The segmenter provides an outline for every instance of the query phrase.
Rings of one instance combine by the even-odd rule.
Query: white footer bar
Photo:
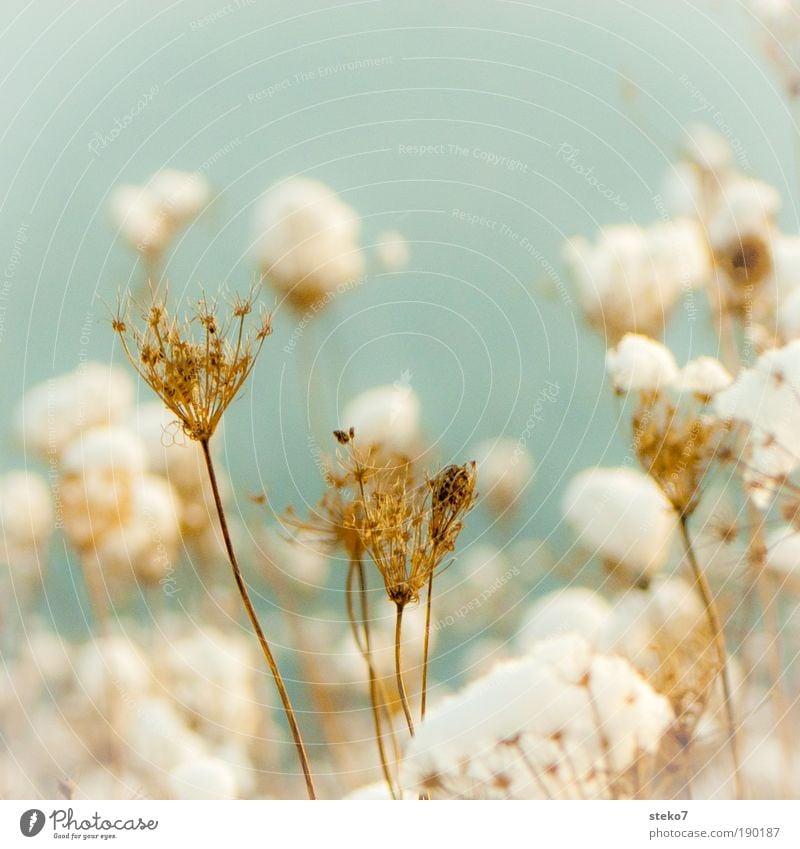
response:
[[[384,802],[372,801],[348,802],[224,801],[204,802],[140,801],[71,802],[23,801],[0,801],[0,847],[13,847],[92,842],[119,846],[168,847],[219,846],[223,849],[257,846],[379,847],[383,849],[419,849],[423,846],[452,845],[456,849],[518,847],[580,846],[588,849],[697,846],[730,847],[800,847],[800,803],[792,801],[704,802]]]

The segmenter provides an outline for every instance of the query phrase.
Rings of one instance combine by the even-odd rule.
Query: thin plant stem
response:
[[[748,558],[753,578],[751,584],[754,588],[757,602],[761,609],[761,621],[768,640],[767,664],[771,681],[769,692],[777,732],[783,748],[782,767],[784,782],[788,781],[790,767],[788,753],[792,751],[791,732],[784,718],[789,714],[790,699],[784,685],[781,637],[780,616],[777,604],[779,587],[771,591],[764,563],[766,547],[764,540],[764,521],[752,501],[748,500],[748,511],[753,523],[753,530],[748,552]]]
[[[412,716],[408,701],[402,673],[401,652],[402,621],[404,608],[404,604],[398,603],[396,607],[395,650],[395,663],[396,683],[401,703],[409,731],[412,738],[415,734]]]
[[[765,570],[761,567],[754,581],[759,602],[761,606],[763,626],[769,640],[767,663],[771,681],[769,691],[777,733],[782,744],[782,768],[784,785],[789,783],[791,767],[790,754],[793,748],[790,728],[785,719],[791,712],[790,701],[784,687],[783,661],[780,640],[780,615],[777,606],[778,589],[771,591]]]
[[[383,775],[393,800],[397,797],[383,738],[383,730],[380,712],[382,706],[385,710],[385,698],[383,706],[378,702],[379,692],[377,676],[372,659],[371,642],[368,617],[368,606],[363,565],[360,560],[355,559],[351,562],[347,578],[346,596],[348,615],[356,644],[367,665],[369,680],[370,699],[376,740]],[[358,630],[358,624],[352,597],[352,579],[354,575],[358,577],[361,614],[361,622],[363,630],[363,643]],[[389,716],[388,723],[391,732],[391,720]]]
[[[299,625],[296,616],[288,616],[288,627],[293,640],[299,651],[299,663],[304,676],[309,683],[311,696],[325,742],[328,746],[337,769],[341,771],[351,772],[353,764],[347,744],[347,738],[341,728],[341,713],[336,710],[333,699],[328,694],[313,645],[309,643],[304,629]],[[278,597],[283,607],[287,608],[286,594],[281,586],[277,589]]]
[[[85,558],[81,558],[81,565],[93,620],[95,642],[98,637],[107,642],[111,635],[110,621],[111,617],[108,590],[97,568],[86,562]],[[107,728],[108,762],[111,773],[116,778],[122,775],[123,755],[117,730],[118,707],[113,679],[109,675],[103,686],[106,714],[103,718]],[[114,789],[115,799],[119,794],[119,786],[115,781]]]
[[[282,702],[284,711],[291,731],[298,757],[304,776],[308,797],[312,800],[316,799],[314,784],[307,756],[299,728],[290,699],[280,672],[262,628],[248,591],[234,551],[220,494],[216,475],[210,452],[208,440],[200,440],[213,493],[223,538],[237,588],[268,665]]]
[[[737,341],[735,327],[730,315],[724,308],[718,287],[710,287],[715,294],[712,305],[720,322],[718,333],[724,355],[724,361],[731,373],[736,374],[742,366],[743,358]],[[763,575],[763,557],[760,553],[763,549],[763,521],[758,520],[758,511],[745,493],[749,515],[754,520],[754,532],[749,544],[750,553],[757,553],[750,557],[751,565],[755,565],[753,582],[759,602],[763,605],[763,588],[761,583]],[[780,630],[772,631],[773,622],[765,616],[765,625],[770,642],[770,663],[773,664],[772,672],[774,683],[770,690],[770,698],[777,714],[781,715],[785,694],[781,686],[781,676],[774,678],[776,661],[780,673],[780,661],[775,659],[780,657]],[[778,723],[778,733],[782,740],[786,739],[780,723]],[[737,770],[736,777],[737,788],[740,789],[740,777]],[[784,770],[786,762],[784,758]]]
[[[357,564],[357,572],[359,580],[359,587],[361,606],[361,615],[364,625],[365,647],[371,664],[376,697],[383,700],[379,703],[386,714],[388,727],[394,755],[395,763],[400,761],[400,749],[396,737],[388,706],[389,698],[383,683],[378,675],[372,660],[371,638],[368,597],[365,571],[363,563],[360,559]]]
[[[711,589],[697,561],[689,533],[687,515],[680,515],[680,530],[687,557],[697,585],[705,610],[708,623],[716,649],[719,672],[723,691],[723,697],[728,728],[728,738],[733,763],[734,781],[736,798],[743,798],[738,750],[738,745],[732,697],[732,691],[724,636],[717,609]]]
[[[552,800],[552,795],[543,780],[539,772],[533,764],[523,747],[520,737],[518,735],[513,741],[509,741],[509,745],[517,750],[525,767],[546,798]]]
[[[421,696],[420,717],[423,721],[426,713],[427,697],[427,689],[430,631],[434,570],[431,570],[428,583],[426,605],[425,632],[424,632],[423,655],[422,677],[421,686]]]
[[[426,604],[426,612],[424,636],[423,651],[423,659],[421,689],[420,720],[425,720],[427,697],[427,686],[429,651],[430,629],[434,570],[431,570],[428,582]],[[419,794],[419,800],[427,800],[431,797],[425,792]]]
[[[137,289],[137,294],[144,296],[149,292],[157,292],[160,287],[162,258],[160,254],[152,255],[146,253],[142,255],[142,260],[144,275]]]

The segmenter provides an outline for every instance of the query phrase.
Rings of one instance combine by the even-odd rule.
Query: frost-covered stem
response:
[[[426,712],[429,650],[431,614],[434,570],[431,570],[428,583],[426,605],[426,612],[423,651],[422,680],[421,683],[421,703],[420,714],[421,720],[424,720]]]
[[[215,471],[209,448],[208,440],[200,440],[209,477],[227,554],[239,593],[266,660],[282,702],[283,707],[292,735],[305,780],[308,798],[312,800],[316,799],[315,789],[307,756],[299,728],[290,699],[280,672],[264,633],[252,602],[236,557],[229,531]]]
[[[376,739],[383,775],[393,799],[397,799],[384,743],[379,701],[378,682],[372,658],[365,579],[363,565],[360,560],[354,559],[351,563],[347,578],[346,599],[348,614],[355,642],[367,665],[369,680],[369,689]],[[352,578],[355,573],[359,580],[359,591],[361,603],[361,617],[364,635],[363,644],[358,629],[354,606],[352,600]],[[389,725],[391,732],[391,719]]]
[[[711,589],[697,561],[688,530],[688,518],[684,513],[679,520],[681,534],[687,557],[701,597],[717,655],[718,668],[723,690],[723,697],[728,728],[728,736],[733,764],[735,792],[737,798],[741,799],[743,795],[742,791],[736,729],[732,698],[732,694],[724,635]]]
[[[401,658],[401,646],[402,622],[404,607],[404,603],[396,603],[395,651],[395,664],[396,684],[401,703],[410,734],[413,738],[415,732],[411,713],[408,701],[402,673]]]

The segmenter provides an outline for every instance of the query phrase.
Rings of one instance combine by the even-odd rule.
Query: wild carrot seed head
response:
[[[112,328],[119,336],[128,359],[142,378],[176,417],[186,435],[196,441],[208,441],[215,432],[224,412],[242,388],[253,368],[264,341],[271,332],[271,316],[265,312],[248,325],[247,319],[253,309],[253,297],[236,297],[226,315],[220,316],[219,302],[202,297],[183,319],[172,315],[164,298],[153,295],[151,303],[143,310],[141,326],[130,325],[126,318],[127,307],[121,307],[112,319]]]

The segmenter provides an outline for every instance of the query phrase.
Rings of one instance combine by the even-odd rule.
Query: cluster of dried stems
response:
[[[401,652],[404,609],[426,592],[426,612],[422,663],[420,718],[426,711],[429,644],[434,577],[451,559],[464,519],[477,498],[475,464],[451,465],[429,477],[411,459],[373,445],[361,445],[353,429],[335,431],[337,465],[327,470],[328,490],[310,516],[301,518],[289,510],[286,521],[295,530],[314,534],[319,542],[344,553],[349,564],[346,582],[347,611],[355,641],[367,667],[375,735],[383,774],[393,798],[401,796],[396,771],[399,749],[393,724],[393,705],[399,702],[410,734],[414,736],[414,721],[406,687]],[[217,301],[199,300],[188,318],[180,321],[169,310],[165,297],[154,297],[137,324],[130,321],[127,308],[116,313],[112,324],[133,367],[174,415],[187,437],[201,444],[223,536],[235,583],[280,695],[311,799],[316,797],[311,769],[290,698],[254,607],[233,547],[209,445],[224,413],[247,381],[271,327],[269,314],[261,313],[253,321],[254,298],[235,299],[223,318]],[[706,613],[707,634],[696,648],[698,673],[690,676],[686,670],[660,669],[660,676],[695,682],[677,694],[665,680],[658,689],[670,692],[676,709],[678,737],[689,741],[716,677],[722,684],[737,794],[741,795],[736,730],[724,634],[713,593],[695,555],[688,525],[700,502],[703,482],[711,465],[734,457],[724,442],[729,429],[704,413],[708,398],[696,398],[687,410],[658,393],[643,393],[633,417],[634,450],[642,467],[659,486],[675,511],[687,559]],[[374,664],[366,564],[373,565],[396,612],[394,646],[394,695]],[[724,314],[727,321],[738,319],[738,310],[730,303]],[[752,557],[763,556],[755,539]],[[735,282],[742,276],[733,268],[729,277]],[[798,509],[799,497],[784,512]],[[747,269],[752,251],[743,260]]]
[[[678,734],[689,738],[707,702],[714,681],[718,675],[722,686],[737,795],[741,795],[740,768],[732,692],[724,633],[713,592],[699,564],[691,540],[688,523],[700,503],[703,482],[713,462],[719,458],[728,427],[717,419],[707,415],[704,409],[710,398],[694,396],[689,403],[674,404],[663,392],[642,392],[632,418],[634,452],[642,468],[657,484],[675,511],[686,558],[706,613],[709,636],[716,656],[716,664],[712,675],[696,674],[697,669],[705,670],[706,645],[697,646],[698,653],[690,669],[675,670],[675,679],[685,682],[681,693],[671,693],[676,711]],[[690,655],[673,651],[683,664]],[[674,689],[667,685],[666,693]]]
[[[225,411],[241,390],[252,371],[264,341],[271,332],[271,317],[267,314],[261,315],[253,327],[248,326],[248,318],[253,312],[253,295],[234,300],[227,315],[219,320],[219,302],[200,299],[187,319],[181,320],[170,314],[165,296],[153,300],[142,316],[143,326],[132,324],[126,310],[120,309],[112,321],[112,327],[118,335],[128,359],[145,382],[176,417],[187,437],[199,443],[202,449],[227,554],[238,591],[280,696],[304,776],[309,799],[317,798],[310,765],[294,710],[280,671],[255,609],[233,546],[210,448],[210,442]]]
[[[423,476],[409,458],[372,445],[360,448],[354,429],[333,431],[339,446],[337,454],[338,468],[327,471],[329,489],[310,517],[302,520],[289,510],[287,523],[306,533],[313,533],[332,549],[340,548],[349,560],[347,583],[348,614],[356,643],[366,663],[376,737],[382,769],[393,798],[400,793],[384,743],[384,722],[396,755],[397,748],[389,705],[391,698],[376,671],[372,653],[365,559],[373,564],[396,611],[394,645],[396,691],[410,734],[414,735],[414,722],[405,684],[401,654],[403,614],[407,604],[418,602],[422,591],[427,590],[421,677],[420,718],[425,716],[426,707],[433,579],[453,552],[464,518],[476,501],[476,464],[450,465],[432,477]]]
[[[465,516],[475,503],[476,464],[451,465],[432,477],[423,479],[409,459],[387,454],[374,447],[362,451],[357,448],[354,429],[333,433],[343,451],[339,453],[341,472],[328,474],[331,487],[314,516],[305,521],[289,516],[295,526],[313,530],[333,546],[341,546],[348,556],[347,607],[355,641],[367,664],[376,737],[383,772],[392,796],[398,798],[399,789],[385,745],[384,722],[390,731],[396,764],[398,753],[385,683],[379,679],[373,662],[365,558],[373,562],[396,609],[395,649],[396,689],[411,735],[415,730],[404,681],[401,652],[403,610],[428,588],[423,656],[421,718],[425,716],[431,608],[434,575],[453,552]],[[152,298],[137,323],[129,317],[130,305],[118,309],[111,322],[134,369],[176,418],[186,436],[201,445],[224,542],[236,586],[279,693],[305,779],[308,797],[317,798],[311,768],[291,700],[254,606],[234,550],[209,444],[228,406],[237,397],[251,373],[264,341],[271,331],[271,315],[262,313],[251,323],[255,297],[236,298],[222,317],[218,300],[199,299],[186,319],[178,319],[168,308],[166,295]]]

